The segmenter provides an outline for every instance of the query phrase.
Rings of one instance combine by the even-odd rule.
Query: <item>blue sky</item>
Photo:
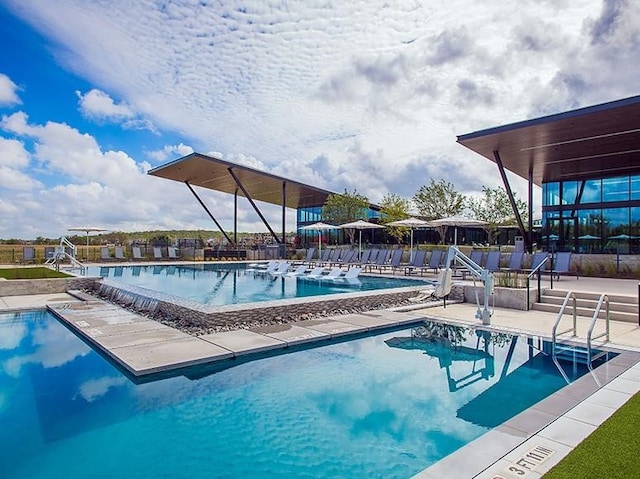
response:
[[[184,1],[56,0],[55,4],[34,0],[0,0],[0,213],[0,238],[59,237],[70,227],[89,225],[127,231],[172,228],[215,228],[184,185],[148,176],[147,170],[196,150],[334,191],[357,189],[374,203],[390,192],[409,198],[432,178],[450,180],[462,194],[477,195],[484,187],[501,185],[495,166],[455,143],[456,135],[511,122],[639,94],[636,65],[640,47],[640,6],[633,1],[557,0],[502,2],[459,0],[420,2],[355,1],[351,2]],[[214,216],[228,229],[232,229],[232,197],[200,190]],[[266,230],[247,202],[241,205],[240,230]],[[261,205],[268,219],[279,226],[279,208]],[[512,178],[519,197],[526,198],[525,180]],[[288,226],[293,230],[295,215],[290,212]],[[533,208],[540,214],[538,190]]]

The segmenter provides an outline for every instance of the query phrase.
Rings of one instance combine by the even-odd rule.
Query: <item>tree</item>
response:
[[[381,201],[381,210],[380,210],[382,222],[387,223],[404,219],[409,217],[410,201],[395,194],[386,194]],[[409,228],[403,227],[388,227],[388,234],[394,238],[399,244],[405,236],[410,232]]]
[[[488,234],[490,244],[494,243],[496,234],[499,226],[509,226],[516,225],[517,222],[506,191],[503,187],[492,188],[488,187],[483,187],[483,196],[479,198],[471,198],[468,202],[468,207],[473,213],[476,219],[488,222],[483,228]],[[514,192],[514,201],[524,223],[528,220],[527,209],[527,204],[522,200],[516,197]]]
[[[442,179],[437,182],[431,179],[429,186],[422,185],[414,196],[413,200],[419,213],[428,220],[433,220],[458,215],[464,210],[467,199],[466,196],[456,191],[453,184]],[[443,240],[449,226],[441,226],[436,229]]]
[[[345,189],[344,194],[330,194],[327,198],[322,208],[322,215],[324,220],[337,225],[354,221],[365,217],[369,204],[368,198],[360,194],[354,189],[351,193]],[[355,229],[347,229],[346,232],[352,245],[355,243]]]

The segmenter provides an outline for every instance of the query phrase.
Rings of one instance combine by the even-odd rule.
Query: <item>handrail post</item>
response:
[[[576,296],[574,292],[570,292],[573,300],[573,337],[577,337],[577,301]]]

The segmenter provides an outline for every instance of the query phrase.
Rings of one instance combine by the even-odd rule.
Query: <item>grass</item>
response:
[[[0,277],[8,280],[21,279],[34,279],[57,278],[66,278],[71,276],[67,274],[43,267],[30,267],[28,268],[5,268],[7,269],[0,268]]]
[[[640,423],[640,394],[636,394],[629,401],[588,437],[557,465],[544,475],[543,479],[624,479],[640,477],[640,461],[638,461],[638,452],[640,448],[640,435],[637,428]]]

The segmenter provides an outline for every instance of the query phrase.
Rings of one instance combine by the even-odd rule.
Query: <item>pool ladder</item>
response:
[[[584,363],[588,366],[589,370],[593,370],[592,363],[601,357],[606,355],[608,351],[600,351],[594,352],[593,345],[593,341],[605,337],[605,342],[610,341],[610,312],[609,299],[607,295],[603,293],[600,297],[591,320],[587,333],[587,345],[586,350],[584,347],[563,343],[559,343],[558,337],[572,332],[571,338],[577,338],[577,300],[574,291],[569,291],[566,296],[561,307],[557,318],[552,330],[552,359],[567,381],[568,379],[559,363],[558,358],[562,358]],[[570,299],[572,300],[573,311],[572,326],[566,330],[558,331],[558,327]],[[605,305],[605,331],[594,336],[593,333],[595,326],[603,305]]]

